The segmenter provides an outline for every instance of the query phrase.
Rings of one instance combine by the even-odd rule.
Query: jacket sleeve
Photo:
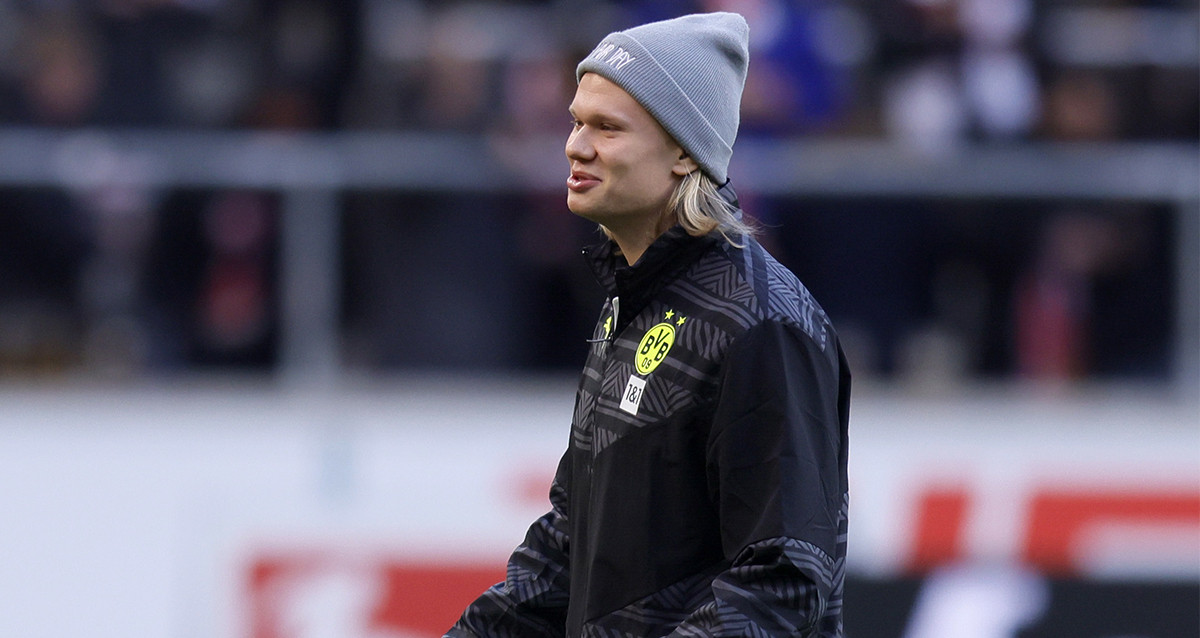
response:
[[[565,485],[570,473],[570,450],[561,459],[550,493],[551,510],[532,524],[524,540],[513,552],[508,562],[505,580],[491,587],[468,607],[455,625],[445,634],[445,638],[502,638],[524,636],[564,636],[569,585],[569,542]]]
[[[819,343],[796,326],[769,321],[748,331],[731,345],[724,363],[707,456],[710,495],[719,513],[723,549],[730,566],[713,580],[713,599],[696,611],[675,630],[677,636],[841,636],[841,607],[847,507],[846,468],[846,431],[848,423],[849,374],[832,330]]]

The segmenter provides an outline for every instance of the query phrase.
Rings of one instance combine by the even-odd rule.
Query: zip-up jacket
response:
[[[798,279],[751,238],[739,238],[740,249],[717,234],[694,238],[677,226],[656,240],[633,267],[624,266],[611,242],[584,252],[609,295],[596,327],[577,393],[569,446],[561,460],[550,492],[551,511],[534,523],[510,559],[506,578],[469,606],[447,636],[512,637],[790,636],[841,637],[848,495],[846,473],[850,377],[839,342],[825,313]]]

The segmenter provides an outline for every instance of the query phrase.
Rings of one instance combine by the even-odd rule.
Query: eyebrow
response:
[[[604,110],[598,110],[591,113],[591,116],[596,119],[604,120],[623,127],[629,124],[628,119],[620,114],[612,111]],[[569,114],[575,118],[580,119],[573,105],[568,107]]]

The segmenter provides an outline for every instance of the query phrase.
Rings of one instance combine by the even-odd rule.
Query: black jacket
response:
[[[677,226],[659,238],[633,267],[618,267],[612,242],[586,252],[609,296],[596,329],[578,390],[569,448],[562,458],[551,491],[552,510],[536,522],[511,557],[506,578],[470,606],[448,635],[489,637],[528,636],[840,636],[848,497],[846,473],[850,376],[838,340],[827,316],[795,276],[750,238],[738,249],[719,235],[692,238]]]

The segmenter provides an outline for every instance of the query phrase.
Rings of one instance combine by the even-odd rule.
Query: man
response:
[[[572,212],[599,223],[611,241],[585,252],[610,295],[601,314],[577,394],[570,444],[559,465],[550,495],[553,509],[534,524],[509,561],[507,577],[470,605],[448,636],[841,636],[847,500],[846,470],[849,376],[833,327],[807,290],[755,241],[742,221],[727,178],[748,54],[748,29],[741,15],[718,13],[686,16],[611,34],[577,67],[578,89],[570,108],[574,125],[565,147],[570,166],[567,203]]]

